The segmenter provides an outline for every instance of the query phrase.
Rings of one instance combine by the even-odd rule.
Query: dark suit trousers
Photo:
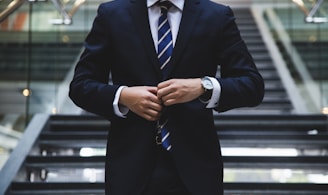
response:
[[[187,190],[182,182],[179,177],[170,153],[166,151],[161,147],[163,146],[158,146],[158,153],[156,165],[153,171],[151,178],[142,195],[190,195],[190,194]]]

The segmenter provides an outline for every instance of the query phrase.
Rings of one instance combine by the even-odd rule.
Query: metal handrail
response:
[[[62,15],[63,19],[56,19],[52,22],[55,24],[71,24],[72,22],[72,18],[75,13],[82,4],[86,2],[86,0],[75,0],[74,4],[70,11],[66,11],[65,6],[58,0],[51,0],[53,3],[55,7],[60,13]],[[0,23],[2,22],[10,15],[14,12],[27,1],[25,0],[13,0],[7,7],[6,9],[1,12],[0,13]]]
[[[315,17],[315,15],[318,11],[322,4],[323,4],[324,0],[318,0],[315,2],[310,10],[306,7],[303,1],[304,0],[292,0],[299,8],[304,14],[305,16],[305,22],[310,23],[324,23],[328,22],[328,18],[324,17]]]
[[[6,9],[1,12],[0,13],[0,23],[4,21],[8,16],[14,12],[21,6],[25,3],[26,0],[13,0],[7,7]]]
[[[74,4],[70,11],[68,11],[66,10],[64,5],[58,0],[52,0],[53,3],[56,8],[60,13],[63,18],[64,19],[53,19],[52,22],[54,24],[65,24],[67,25],[72,24],[72,18],[75,13],[82,4],[85,3],[86,0],[75,0]]]
[[[33,117],[33,118],[26,129],[16,148],[14,149],[9,158],[4,166],[0,171],[0,195],[4,195],[18,172],[27,155],[28,155],[32,148],[41,131],[44,129],[49,117],[49,115],[45,114],[38,114]]]

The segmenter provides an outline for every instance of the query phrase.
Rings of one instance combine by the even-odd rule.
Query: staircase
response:
[[[275,195],[288,194],[306,194],[310,195],[325,194],[328,189],[328,183],[316,184],[309,181],[285,183],[267,177],[272,170],[289,170],[296,173],[304,171],[304,177],[308,174],[320,174],[328,170],[328,133],[327,116],[320,115],[237,115],[220,115],[215,118],[218,135],[223,149],[226,179],[225,184],[225,194],[235,194],[246,195],[254,193]],[[7,164],[1,173],[1,178],[9,179],[0,181],[0,189],[4,186],[4,182],[10,185],[6,195],[23,195],[27,194],[40,195],[79,194],[83,195],[92,194],[104,194],[104,170],[106,139],[110,123],[102,118],[91,115],[73,116],[37,116],[33,119],[19,145],[9,160],[17,164]],[[224,151],[233,147],[257,149],[258,148],[292,148],[296,151],[295,155],[282,155],[273,156],[269,153],[258,156],[252,155],[225,155]],[[229,181],[232,171],[236,172],[237,180]],[[249,171],[247,179],[242,177],[244,170]],[[19,160],[15,159],[15,156],[27,156]],[[37,131],[37,126],[42,126],[41,130]],[[34,140],[31,139],[31,134],[35,134]]]
[[[79,54],[82,47],[82,43],[72,43],[68,44],[64,43],[33,43],[30,45],[27,43],[15,43],[10,42],[6,43],[0,43],[0,77],[3,82],[4,80],[11,81],[18,81],[26,79],[27,76],[26,73],[30,72],[30,78],[36,81],[51,81],[55,80],[61,81],[65,76],[67,72],[70,68],[75,59],[75,57]],[[30,62],[30,67],[27,67],[28,56],[29,52],[31,57]],[[30,51],[29,48],[33,48]]]
[[[327,195],[328,183],[324,176],[328,173],[328,120],[326,115],[294,115],[292,105],[284,87],[273,65],[270,57],[248,9],[238,8],[235,12],[240,29],[244,38],[265,81],[266,91],[263,103],[259,107],[238,109],[222,114],[215,114],[215,123],[218,137],[221,143],[225,168],[225,180],[224,186],[226,195]],[[67,115],[36,115],[32,120],[18,146],[13,152],[8,162],[0,173],[0,194],[11,195],[60,195],[64,194],[95,195],[104,195],[104,169],[106,140],[110,122],[96,116],[88,115],[73,116]],[[321,177],[323,178],[320,183],[312,177]],[[241,153],[247,148],[248,152]],[[256,151],[253,155],[250,151]]]
[[[4,113],[9,114],[13,113],[18,114],[25,114],[28,101],[29,113],[42,113],[51,110],[49,105],[53,104],[55,92],[58,85],[65,77],[70,69],[76,58],[80,53],[82,47],[82,43],[34,43],[30,45],[25,43],[1,42],[0,47],[0,113]],[[28,99],[22,95],[22,91],[27,87],[27,84],[32,92]],[[32,57],[29,60],[28,56]],[[46,35],[50,37],[52,35]]]
[[[234,11],[236,19],[236,22],[240,30],[242,37],[246,43],[250,52],[254,59],[255,63],[264,79],[265,85],[265,93],[263,102],[258,106],[254,108],[248,108],[236,109],[228,112],[228,113],[263,114],[284,114],[293,112],[293,107],[285,88],[282,83],[280,78],[267,49],[261,37],[260,33],[249,9],[247,8],[235,8]]]
[[[293,44],[302,58],[302,59],[305,63],[306,67],[314,80],[319,81],[327,81],[328,75],[328,63],[327,65],[328,57],[328,42],[310,43],[302,42],[298,41],[300,42],[293,42]]]

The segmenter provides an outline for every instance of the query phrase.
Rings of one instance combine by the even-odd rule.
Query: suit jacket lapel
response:
[[[180,24],[179,30],[176,42],[171,60],[172,66],[171,72],[178,66],[180,58],[182,56],[188,42],[189,42],[193,29],[196,27],[197,21],[201,13],[201,9],[199,9],[200,0],[185,0],[185,4],[184,6],[182,18]]]
[[[143,45],[148,55],[150,62],[159,78],[163,77],[162,76],[159,63],[153,41],[150,29],[148,15],[148,10],[146,4],[146,0],[130,0],[131,4],[129,8],[129,13],[130,13],[135,26],[143,42]],[[196,27],[197,19],[199,18],[201,11],[198,7],[201,0],[185,0],[185,3],[182,17],[176,42],[171,60],[172,68],[168,71],[172,72],[178,66],[180,58],[181,58],[192,33],[192,29]]]
[[[160,79],[162,75],[161,74],[160,65],[157,56],[156,50],[155,50],[149,24],[148,11],[146,3],[146,0],[131,0],[131,5],[133,5],[129,7],[129,13],[130,13],[135,26],[142,40],[145,50],[148,55],[150,62],[159,78]]]

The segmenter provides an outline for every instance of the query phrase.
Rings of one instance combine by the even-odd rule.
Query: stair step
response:
[[[313,169],[317,168],[322,169],[328,169],[328,156],[304,156],[288,157],[266,156],[262,156],[258,157],[254,156],[223,156],[223,161],[226,168],[238,167],[257,168],[294,168],[292,169],[299,168],[306,169],[308,168]],[[81,156],[42,156],[44,157],[36,156],[30,156],[26,158],[25,166],[29,171],[35,170],[46,169],[77,168],[104,168],[105,164],[105,156],[79,157]]]
[[[302,194],[317,195],[326,195],[328,190],[328,185],[324,184],[302,183],[272,183],[264,182],[260,183],[250,182],[227,182],[224,183],[225,195],[233,194],[244,195],[251,195],[249,194],[258,195],[298,195]],[[67,183],[51,182],[38,182],[34,183],[18,182],[12,183],[10,195],[55,195],[68,194],[77,195],[75,194],[84,195],[105,195],[104,193],[105,183],[101,182],[92,183],[86,182]]]

